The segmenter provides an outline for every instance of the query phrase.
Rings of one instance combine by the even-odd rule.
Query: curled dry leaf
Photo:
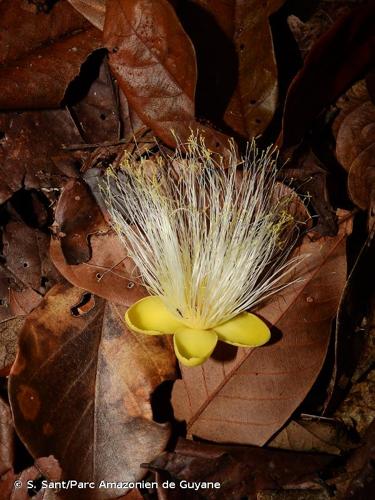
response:
[[[108,0],[106,10],[106,19],[104,27],[104,42],[109,51],[109,64],[128,100],[130,105],[144,122],[168,145],[175,146],[176,142],[174,134],[183,141],[187,140],[192,131],[199,129],[205,134],[207,145],[216,151],[227,143],[227,137],[209,128],[195,122],[195,105],[194,100],[197,75],[194,47],[181,25],[172,7],[167,0]]]
[[[105,14],[106,0],[68,0],[69,3],[81,14],[97,28],[102,31],[104,26]]]
[[[363,209],[375,208],[375,148],[374,144],[375,140],[375,106],[370,100],[366,100],[351,111],[342,121],[337,133],[336,154],[339,161],[345,169],[349,172],[348,179],[348,187],[350,196],[355,204]]]
[[[296,271],[301,280],[280,293],[255,313],[273,325],[270,344],[257,349],[228,349],[223,347],[202,366],[195,368],[181,368],[182,379],[175,382],[172,397],[176,418],[186,420],[189,434],[216,441],[264,445],[286,421],[307,395],[323,366],[331,333],[331,322],[335,315],[346,278],[346,263],[345,250],[346,238],[351,230],[350,220],[341,223],[337,237],[323,237],[314,241],[307,235],[298,249],[298,254],[305,257]]]
[[[128,306],[148,294],[143,286],[139,284],[137,273],[133,263],[128,257],[121,242],[106,222],[93,196],[86,185],[81,181],[72,181],[66,186],[58,202],[55,214],[56,220],[54,226],[55,234],[52,238],[50,248],[51,259],[57,268],[66,279],[75,285],[90,291],[113,302]]]
[[[41,306],[29,315],[21,335],[19,351],[10,376],[9,393],[17,432],[34,457],[52,454],[57,458],[63,470],[63,478],[85,481],[118,481],[139,479],[143,474],[139,464],[150,460],[164,449],[170,434],[169,426],[153,422],[150,398],[155,388],[166,379],[174,377],[175,363],[173,351],[167,339],[156,337],[145,338],[126,330],[123,319],[125,309],[95,297],[87,310],[81,308],[89,298],[82,290],[65,285],[57,285],[48,293]],[[118,497],[120,490],[88,490],[90,500]],[[78,493],[70,489],[69,499],[77,498]]]
[[[218,0],[211,2],[195,0],[186,7],[185,24],[196,48],[200,78],[197,91],[197,102],[198,112],[217,123],[218,119],[246,138],[254,137],[262,133],[270,123],[276,108],[278,93],[277,69],[269,20],[269,16],[281,7],[286,0],[274,0],[267,2],[252,0],[247,2]]]
[[[65,181],[65,175],[56,166],[52,159],[53,156],[58,154],[64,144],[75,144],[80,143],[82,139],[68,111],[64,110],[26,112],[21,114],[11,113],[0,115],[0,129],[3,135],[0,145],[0,202],[3,203],[22,187],[39,189],[47,191],[59,188]]]
[[[49,13],[37,14],[36,9],[26,4],[21,0],[6,0],[0,3],[0,27],[2,35],[2,42],[0,52],[0,109],[21,109],[58,107],[63,99],[67,88],[70,82],[79,75],[81,66],[92,52],[102,46],[100,31],[94,28],[66,2],[58,2]]]

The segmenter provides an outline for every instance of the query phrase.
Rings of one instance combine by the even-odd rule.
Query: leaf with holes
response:
[[[269,16],[281,7],[286,0],[275,0],[264,2],[253,0],[245,2],[238,0],[233,1],[217,0],[213,3],[202,0],[194,0],[179,9],[182,21],[194,44],[197,54],[199,77],[197,91],[197,114],[218,124],[224,123],[237,133],[247,138],[256,136],[262,133],[270,123],[276,109],[278,92],[277,69],[269,20]]]
[[[174,378],[175,361],[172,347],[166,338],[140,336],[127,330],[123,322],[124,308],[107,302],[68,285],[57,285],[47,295],[41,305],[29,315],[20,338],[19,351],[10,376],[9,394],[17,433],[34,457],[53,454],[63,468],[63,479],[75,479],[83,481],[112,481],[135,480],[144,476],[139,464],[150,460],[164,449],[170,434],[169,426],[153,422],[150,397],[157,386],[166,379]],[[125,490],[90,490],[90,499],[114,498]],[[68,498],[77,498],[73,489]]]
[[[177,418],[186,420],[189,434],[214,441],[264,445],[285,422],[305,398],[321,370],[327,351],[331,330],[331,322],[336,313],[339,301],[346,279],[346,264],[345,249],[346,239],[351,227],[350,219],[341,223],[337,237],[324,237],[313,241],[307,234],[297,252],[305,257],[298,269],[298,275],[302,280],[289,287],[256,312],[261,317],[273,326],[270,343],[258,349],[239,349],[222,346],[204,365],[194,368],[181,367],[182,379],[176,381],[173,391],[173,404]]]
[[[52,237],[50,248],[51,259],[57,268],[68,281],[77,286],[85,289],[116,303],[128,306],[148,294],[145,289],[140,283],[133,262],[128,258],[124,247],[115,233],[111,230],[86,184],[80,180],[73,180],[68,183],[59,199],[55,213],[54,231],[56,235]]]

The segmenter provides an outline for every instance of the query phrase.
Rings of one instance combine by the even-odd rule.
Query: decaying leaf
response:
[[[182,368],[182,379],[175,382],[173,393],[173,404],[177,418],[186,420],[189,434],[216,441],[263,445],[285,422],[309,392],[323,365],[331,332],[331,321],[335,315],[346,277],[345,241],[351,227],[350,220],[341,224],[337,237],[325,237],[313,240],[306,236],[298,252],[305,257],[299,267],[298,274],[301,280],[288,288],[256,312],[273,326],[271,343],[258,349],[222,349],[202,366],[195,368]]]
[[[106,222],[93,196],[86,185],[81,181],[72,180],[66,186],[59,200],[56,208],[54,229],[56,234],[51,239],[50,252],[51,258],[57,268],[66,279],[75,285],[90,291],[113,302],[129,306],[147,294],[144,288],[139,282],[139,278],[133,262],[128,258],[123,246],[119,239]]]
[[[121,129],[127,127],[121,127],[118,109],[117,97],[108,66],[106,57],[99,67],[99,75],[91,85],[87,94],[78,102],[69,107],[80,127],[80,131],[86,143],[109,143],[119,141]]]
[[[70,82],[79,75],[81,66],[92,52],[102,46],[101,35],[99,31],[93,27],[83,18],[66,2],[58,2],[50,12],[38,14],[35,8],[21,0],[6,0],[0,3],[0,26],[2,34],[2,42],[0,52],[0,109],[29,109],[53,107],[58,107],[63,99],[67,88]]]
[[[0,376],[6,376],[9,374],[11,366],[15,360],[18,343],[18,336],[24,324],[25,320],[24,315],[19,317],[16,317],[0,322]]]
[[[52,157],[58,155],[64,144],[76,144],[83,141],[69,113],[65,110],[46,111],[25,112],[21,114],[11,113],[0,115],[0,126],[3,136],[0,146],[0,202],[3,203],[22,187],[39,189],[47,191],[60,188],[66,179],[66,175],[56,167]]]
[[[145,338],[126,330],[123,319],[124,308],[108,303],[97,297],[91,302],[89,310],[81,309],[86,299],[82,290],[65,285],[57,285],[47,295],[41,306],[28,316],[25,326],[21,334],[19,351],[10,376],[10,398],[17,432],[34,457],[52,454],[57,458],[63,470],[63,478],[91,481],[109,480],[114,481],[133,480],[144,475],[139,464],[150,460],[164,449],[170,433],[168,425],[154,423],[152,419],[150,397],[156,386],[165,380],[174,377],[174,354],[167,340],[154,337]],[[121,489],[90,490],[90,499],[114,498],[120,494]],[[70,489],[69,498],[76,498],[76,493]]]
[[[50,259],[48,250],[49,236],[43,232],[37,229],[28,226],[19,220],[12,220],[4,227],[3,234],[3,248],[2,255],[5,260],[4,267],[15,277],[16,281],[31,288],[41,294],[45,294],[48,289],[54,284],[61,280],[60,276]]]
[[[217,0],[213,2],[195,0],[182,7],[182,18],[196,48],[199,77],[197,91],[197,114],[209,119],[216,123],[224,123],[237,133],[247,138],[255,137],[263,132],[269,124],[275,112],[278,94],[277,69],[273,48],[272,36],[269,24],[269,16],[283,5],[284,0],[274,0],[267,2],[260,2],[256,0],[245,2],[236,0],[232,1]]]

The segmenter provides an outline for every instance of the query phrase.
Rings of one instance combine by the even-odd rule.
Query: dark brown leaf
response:
[[[369,2],[353,10],[347,15],[337,21],[316,43],[306,58],[304,66],[296,76],[290,86],[284,108],[283,125],[283,138],[282,142],[285,149],[292,148],[299,144],[314,119],[327,105],[333,102],[351,86],[354,81],[361,77],[374,61],[374,52],[372,46],[374,42],[374,35],[373,24],[375,12],[375,6],[373,2]]]
[[[0,195],[0,203],[4,203],[15,192],[23,187],[39,189],[47,193],[51,190],[61,187],[65,180],[65,175],[56,166],[51,157],[58,154],[64,144],[76,144],[82,141],[81,137],[69,113],[63,109],[56,111],[46,111],[28,112],[20,114],[10,113],[0,115],[0,129],[3,135],[0,145],[0,178],[1,182]]]
[[[62,279],[50,259],[48,250],[49,240],[49,236],[40,230],[31,228],[19,220],[12,220],[4,227],[3,234],[3,257],[5,260],[3,266],[15,277],[16,281],[21,283],[44,295],[54,284]]]
[[[191,498],[223,499],[257,498],[256,493],[261,490],[268,489],[278,489],[286,484],[296,484],[314,476],[319,471],[332,461],[332,457],[320,454],[303,454],[252,447],[218,446],[179,439],[175,452],[171,453],[164,453],[151,462],[150,467],[153,470],[168,472],[179,486],[181,480],[194,482],[212,481],[221,483],[219,488],[204,488],[194,493],[202,496]],[[183,495],[186,490],[177,488],[177,493]]]
[[[40,307],[29,316],[21,335],[19,352],[10,377],[10,398],[17,432],[34,457],[52,454],[57,458],[63,470],[63,478],[91,481],[115,481],[134,480],[143,476],[140,464],[150,460],[164,449],[170,433],[168,426],[155,423],[152,419],[150,397],[155,388],[166,379],[174,377],[174,353],[167,339],[159,337],[144,337],[126,330],[123,318],[125,310],[96,297],[94,307],[82,314],[71,313],[82,301],[83,290],[57,284],[48,294]],[[88,491],[86,498],[94,499],[115,498],[122,490],[103,489]],[[77,498],[78,493],[70,489],[68,499]]]
[[[58,2],[49,13],[37,13],[35,8],[21,0],[6,0],[0,3],[0,28],[2,35],[2,42],[0,52],[0,109],[29,109],[53,107],[58,107],[62,101],[69,83],[79,74],[81,66],[92,52],[102,46],[101,33],[84,20],[66,1]]]
[[[91,85],[87,94],[78,102],[69,108],[79,124],[81,134],[87,143],[94,143],[115,142],[120,139],[120,124],[117,100],[114,87],[108,67],[107,61],[105,58],[100,66],[99,75]]]
[[[237,133],[247,138],[255,137],[263,132],[270,123],[276,108],[278,93],[277,70],[269,21],[269,16],[283,5],[284,0],[273,0],[265,3],[254,0],[245,2],[237,0],[230,1],[220,0],[209,2],[202,0],[195,0],[181,8],[183,21],[196,48],[199,73],[199,79],[197,91],[197,106],[199,114],[217,124],[224,123]]]
[[[373,226],[375,214],[375,163],[374,158],[375,148],[374,144],[375,138],[375,106],[368,98],[349,112],[342,121],[337,132],[336,154],[339,161],[348,172],[348,188],[350,196],[354,203],[362,209],[370,211],[369,224],[370,229]]]
[[[307,235],[297,253],[305,255],[297,275],[303,280],[289,287],[256,312],[273,326],[273,340],[267,345],[257,349],[229,349],[224,346],[205,363],[197,368],[181,368],[182,379],[175,382],[172,400],[177,418],[186,420],[189,434],[216,441],[263,445],[286,421],[308,394],[322,367],[326,354],[331,331],[331,321],[335,315],[346,278],[346,263],[345,252],[346,238],[351,229],[350,220],[341,224],[339,234],[334,238],[325,237],[312,241]]]

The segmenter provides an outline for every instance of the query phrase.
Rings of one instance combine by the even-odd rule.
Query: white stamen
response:
[[[227,321],[245,310],[253,308],[266,298],[294,282],[288,275],[299,259],[288,259],[297,234],[297,225],[288,207],[294,202],[290,195],[285,195],[276,180],[275,155],[270,148],[265,151],[258,150],[254,142],[250,144],[244,158],[239,159],[233,147],[229,152],[224,168],[222,159],[216,160],[205,147],[203,140],[192,137],[183,152],[179,149],[170,157],[138,158],[125,153],[121,170],[108,170],[102,190],[114,227],[138,269],[149,292],[162,298],[166,306],[188,326],[205,329]]]

